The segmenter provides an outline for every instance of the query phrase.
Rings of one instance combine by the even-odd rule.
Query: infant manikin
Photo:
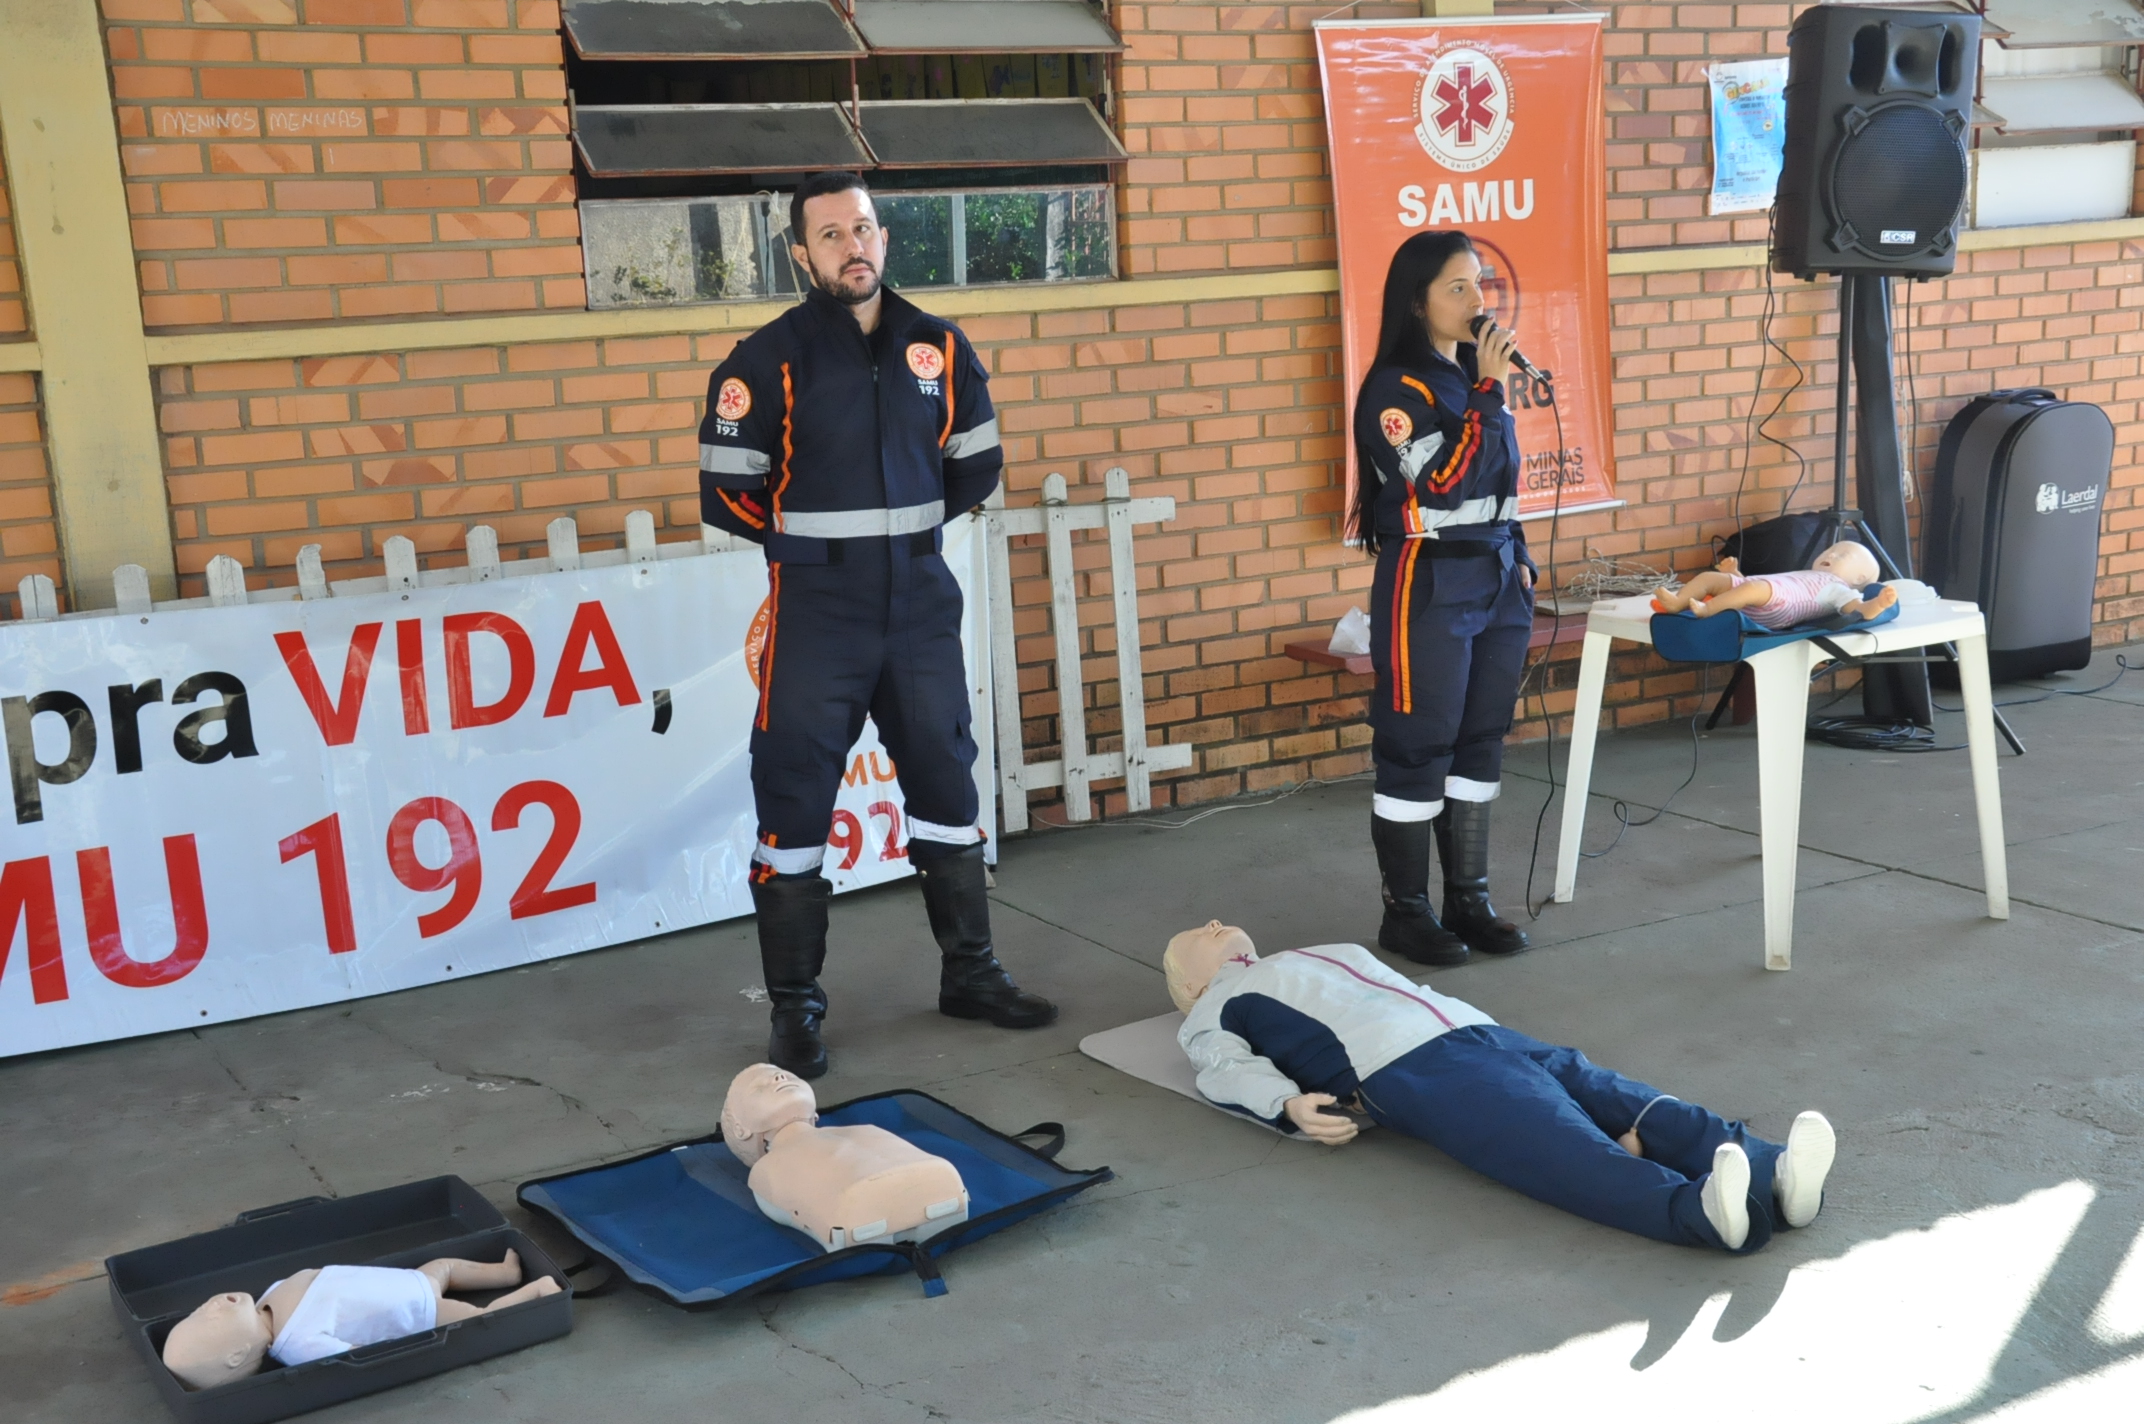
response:
[[[1862,590],[1877,579],[1879,570],[1872,552],[1859,543],[1843,540],[1825,549],[1807,570],[1756,577],[1740,575],[1737,560],[1723,559],[1716,570],[1694,575],[1680,590],[1658,589],[1653,598],[1654,609],[1669,613],[1688,611],[1701,618],[1726,610],[1740,610],[1766,628],[1783,629],[1837,612],[1872,619],[1897,601],[1897,592],[1887,585],[1874,597],[1863,599]]]
[[[803,1080],[770,1064],[756,1064],[739,1073],[730,1086],[721,1119],[724,1142],[751,1170],[747,1181],[763,1214],[804,1232],[830,1251],[861,1244],[924,1240],[968,1219],[969,1198],[958,1172],[949,1161],[926,1152],[878,1126],[818,1127],[814,1091]]]
[[[415,1334],[560,1292],[560,1285],[546,1275],[481,1308],[444,1297],[448,1290],[481,1291],[519,1285],[523,1274],[518,1253],[510,1249],[500,1264],[441,1257],[414,1269],[337,1265],[301,1271],[272,1285],[259,1301],[240,1291],[213,1296],[173,1328],[163,1347],[163,1363],[191,1390],[211,1388],[255,1373],[269,1355],[285,1366],[295,1366],[363,1346]]]

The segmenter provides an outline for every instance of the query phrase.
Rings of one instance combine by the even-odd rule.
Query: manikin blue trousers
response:
[[[1738,1254],[1759,1250],[1774,1232],[1773,1172],[1782,1147],[1755,1137],[1743,1126],[1598,1066],[1574,1049],[1549,1045],[1499,1025],[1476,1025],[1448,1031],[1362,1081],[1361,1101],[1377,1123],[1427,1142],[1468,1167],[1539,1200],[1595,1222],[1670,1243],[1723,1249],[1723,1243],[1702,1212],[1700,1195],[1716,1146],[1729,1141],[1741,1144],[1750,1161],[1749,1236]],[[1631,1156],[1614,1139],[1638,1123],[1644,1157]]]

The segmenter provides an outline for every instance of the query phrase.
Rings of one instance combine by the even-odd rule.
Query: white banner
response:
[[[211,1023],[407,988],[661,934],[752,912],[746,874],[756,829],[747,748],[758,696],[744,648],[768,588],[764,557],[750,550],[397,592],[0,626],[0,689],[13,811],[0,824],[0,1056]],[[839,891],[908,874],[904,815],[890,760],[868,725],[843,783],[825,870]],[[988,656],[978,520],[963,516],[946,528],[946,558],[967,596],[964,634],[978,737],[988,759]],[[976,767],[986,809],[993,777],[985,760]]]

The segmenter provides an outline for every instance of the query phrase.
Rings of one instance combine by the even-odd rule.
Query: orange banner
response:
[[[1522,353],[1554,379],[1552,387],[1515,370],[1506,390],[1523,462],[1520,490],[1522,517],[1551,510],[1560,484],[1564,512],[1612,501],[1601,16],[1579,15],[1477,20],[1321,22],[1316,28],[1330,142],[1339,252],[1348,431],[1355,392],[1376,350],[1383,284],[1393,252],[1410,234],[1427,229],[1463,229],[1478,246],[1494,316],[1516,333]]]

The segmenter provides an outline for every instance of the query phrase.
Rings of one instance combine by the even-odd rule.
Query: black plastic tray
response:
[[[109,1257],[105,1263],[115,1311],[173,1414],[186,1424],[263,1424],[386,1389],[566,1334],[572,1329],[571,1284],[543,1250],[509,1223],[490,1202],[458,1177],[447,1176],[341,1199],[307,1198],[242,1213],[230,1227]],[[289,1368],[268,1361],[261,1373],[211,1389],[190,1392],[162,1365],[160,1351],[171,1327],[214,1294],[240,1290],[258,1297],[270,1284],[299,1270],[336,1264],[412,1267],[437,1257],[500,1261],[509,1247],[521,1255],[525,1280],[548,1274],[562,1291],[506,1310]],[[461,1296],[481,1305],[486,1296]]]

